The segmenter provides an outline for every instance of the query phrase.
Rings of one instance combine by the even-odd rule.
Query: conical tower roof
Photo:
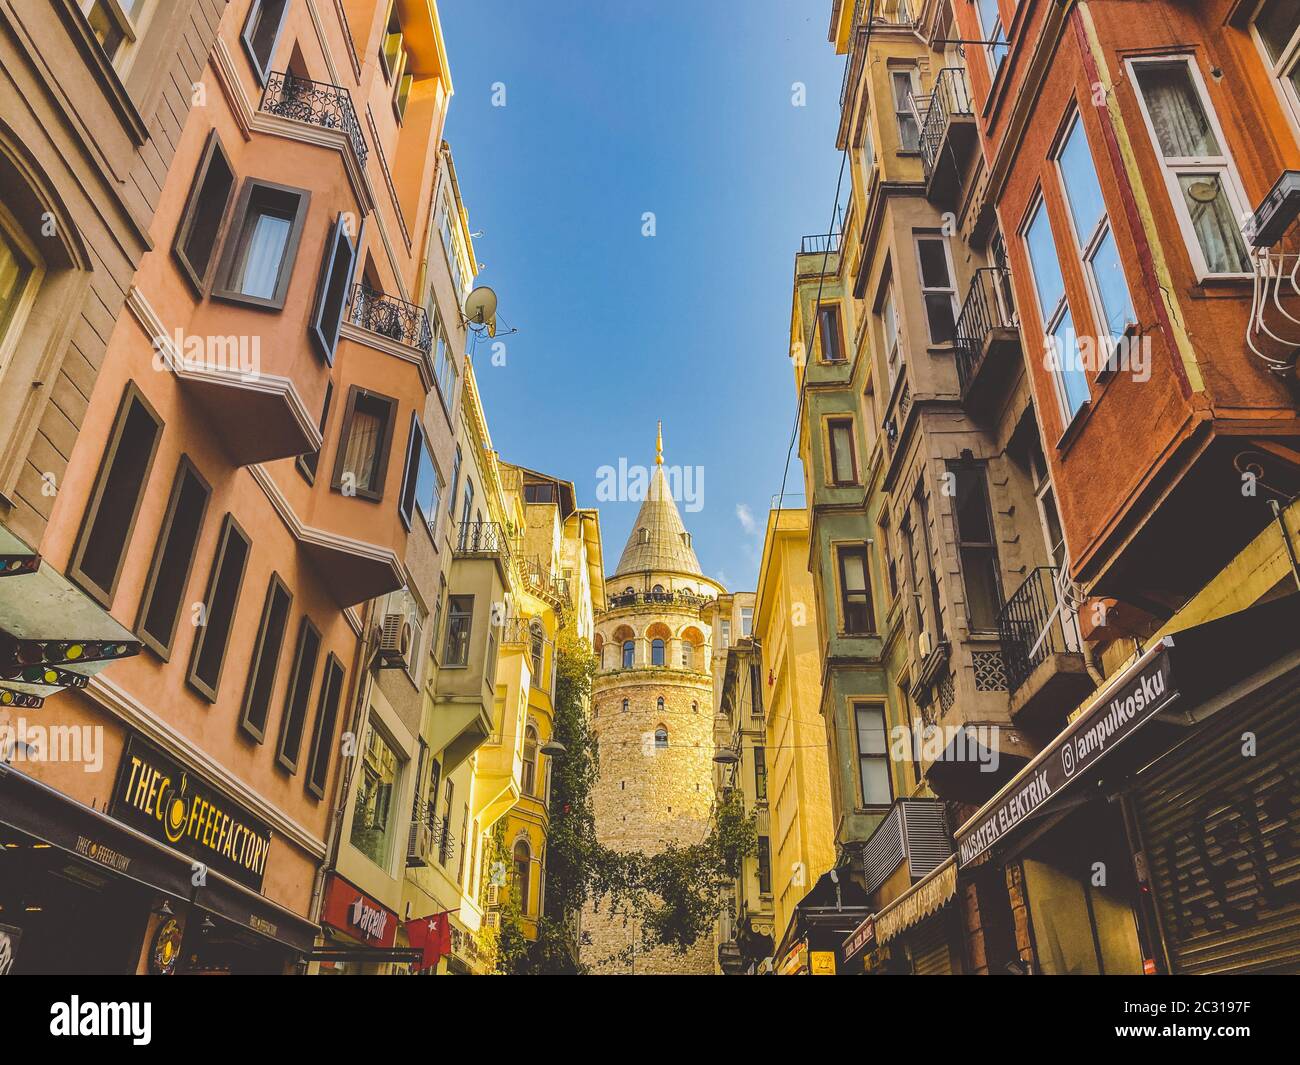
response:
[[[674,500],[663,467],[662,427],[660,422],[656,461],[647,492],[615,572],[615,577],[642,571],[668,571],[703,576],[701,568]]]

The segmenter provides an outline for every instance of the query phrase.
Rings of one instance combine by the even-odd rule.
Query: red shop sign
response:
[[[331,876],[322,915],[322,922],[371,946],[388,948],[394,946],[398,922],[397,915],[342,878]]]

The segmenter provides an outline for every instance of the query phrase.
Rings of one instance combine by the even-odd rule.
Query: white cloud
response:
[[[752,534],[756,531],[757,527],[753,514],[749,506],[743,502],[736,505],[736,516],[745,532]]]

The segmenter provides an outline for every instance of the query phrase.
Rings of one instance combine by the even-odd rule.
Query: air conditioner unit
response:
[[[488,929],[494,931],[499,931],[501,926],[501,912],[497,910],[487,912],[484,916],[484,926]]]
[[[433,833],[427,822],[416,820],[411,822],[408,842],[407,859],[406,863],[408,867],[423,867],[429,865],[429,857],[433,849]]]
[[[919,658],[923,661],[929,657],[933,651],[933,643],[932,638],[928,632],[923,631],[917,635],[917,649]]]
[[[395,613],[385,614],[381,632],[379,652],[381,668],[403,668],[408,665],[413,639],[413,628],[407,615]]]
[[[491,909],[500,905],[500,887],[495,884],[488,884],[485,890],[484,897],[484,903],[485,907]]]

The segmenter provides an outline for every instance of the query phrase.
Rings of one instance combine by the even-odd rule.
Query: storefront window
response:
[[[1026,893],[1028,897],[1040,972],[1045,975],[1104,974],[1142,974],[1142,957],[1134,913],[1124,893],[1115,886],[1116,863],[1099,860],[1088,869],[1068,869],[1044,861],[1026,860],[1024,866]]]
[[[365,747],[356,797],[351,835],[351,844],[381,867],[387,867],[390,856],[394,822],[392,801],[396,797],[398,774],[398,757],[386,740],[371,723]]]

